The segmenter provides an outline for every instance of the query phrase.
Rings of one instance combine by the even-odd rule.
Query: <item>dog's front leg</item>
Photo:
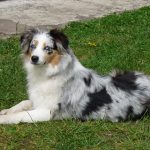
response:
[[[0,115],[0,124],[17,124],[21,122],[33,123],[36,122],[47,121],[51,119],[52,119],[52,115],[50,110],[48,109],[34,109],[36,110],[26,111],[21,112],[5,115]]]
[[[22,101],[18,104],[8,109],[3,109],[5,110],[0,111],[0,115],[3,115],[10,114],[23,111],[28,110],[30,110],[32,107],[32,102],[29,100],[26,100]]]

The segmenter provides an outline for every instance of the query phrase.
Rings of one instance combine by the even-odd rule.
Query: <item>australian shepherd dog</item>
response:
[[[27,31],[22,35],[20,40],[21,44],[24,66],[27,73],[28,90],[29,100],[25,100],[9,109],[2,110],[0,113],[0,124],[16,124],[22,122],[32,123],[37,122],[61,119],[75,118],[83,121],[97,119],[109,120],[113,122],[124,121],[141,117],[150,110],[150,78],[142,73],[136,72],[130,72],[126,71],[122,72],[115,72],[107,76],[100,76],[93,71],[84,67],[79,61],[69,46],[69,42],[67,36],[59,30],[54,29],[49,32],[36,29],[32,29]]]

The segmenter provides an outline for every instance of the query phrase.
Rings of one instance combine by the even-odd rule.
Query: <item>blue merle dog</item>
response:
[[[24,67],[27,73],[27,87],[29,98],[29,100],[25,100],[9,109],[2,110],[0,113],[0,124],[9,124],[23,122],[27,122],[29,123],[41,121],[48,121],[54,119],[58,119],[75,118],[83,120],[96,119],[100,119],[109,120],[113,122],[124,121],[131,119],[136,119],[144,115],[150,109],[150,78],[142,73],[136,72],[115,72],[107,76],[101,76],[91,70],[84,67],[79,61],[69,46],[69,41],[65,34],[55,29],[49,32],[36,29],[32,29],[24,33],[21,37],[22,56],[23,56]]]

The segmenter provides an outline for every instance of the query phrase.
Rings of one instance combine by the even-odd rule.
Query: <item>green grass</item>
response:
[[[105,74],[109,73],[112,69],[131,70],[138,70],[150,75],[150,7],[146,7],[135,11],[127,12],[118,15],[113,14],[103,18],[80,22],[74,22],[65,27],[64,31],[69,37],[71,46],[82,63],[87,67],[95,69],[98,73]],[[128,121],[130,122],[113,123],[105,121],[94,121],[82,122],[74,120],[52,121],[43,123],[31,124],[7,125],[0,125],[0,149],[16,150],[25,149],[39,149],[46,150],[50,149],[65,150],[85,150],[89,149],[94,150],[104,149],[119,150],[150,150],[150,117],[145,117],[144,119],[134,122]],[[0,40],[0,109],[7,108],[15,104],[24,99],[27,99],[25,74],[22,68],[22,63],[21,63],[19,42],[18,38],[11,38],[6,40]]]

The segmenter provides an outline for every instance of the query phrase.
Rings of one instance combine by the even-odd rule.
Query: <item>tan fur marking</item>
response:
[[[35,44],[36,48],[39,42],[36,40],[33,41],[33,43]]]
[[[46,43],[44,41],[43,45],[43,49],[46,47]]]
[[[25,52],[25,57],[26,59],[30,59],[31,57],[31,50],[30,48],[27,52],[26,54]]]
[[[60,63],[61,55],[58,51],[54,50],[52,54],[48,55],[50,54],[46,54],[46,58],[45,58],[47,63],[53,65],[53,66],[58,65],[59,61]]]

